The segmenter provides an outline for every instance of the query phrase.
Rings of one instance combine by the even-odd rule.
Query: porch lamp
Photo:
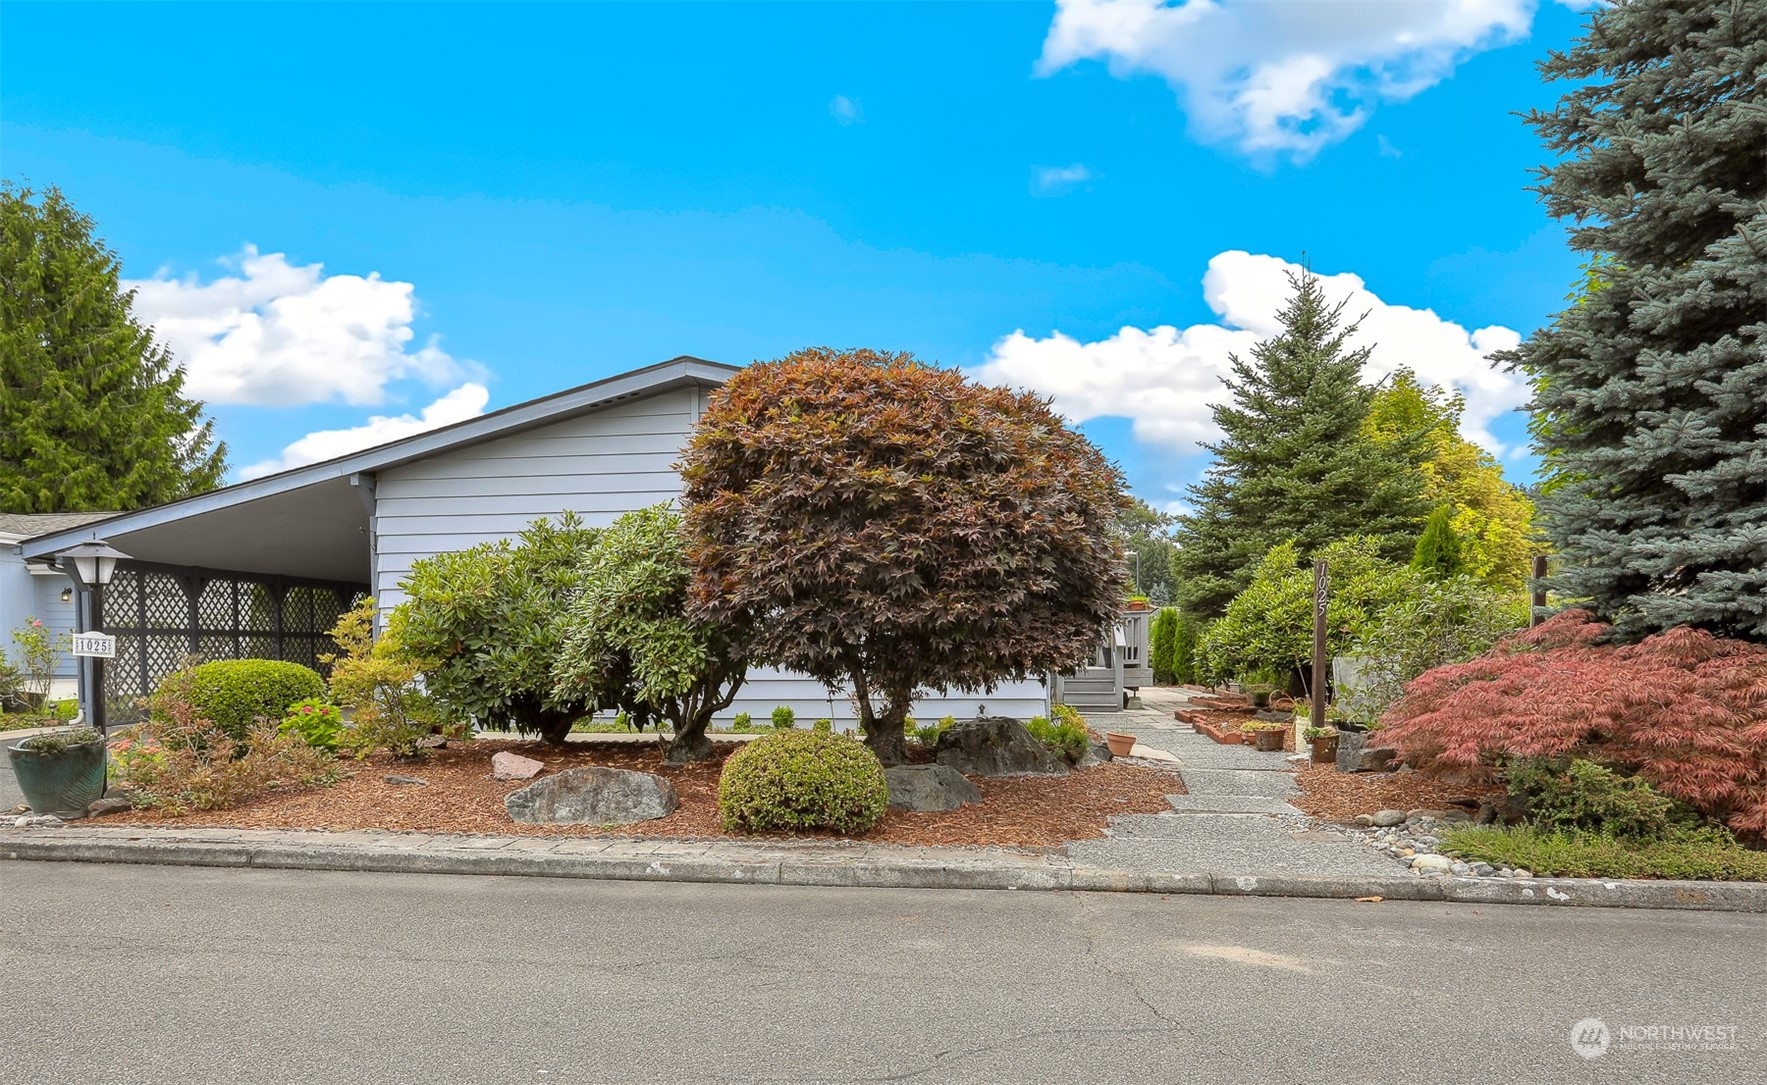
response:
[[[77,584],[85,588],[103,588],[111,582],[118,561],[130,557],[102,540],[94,540],[72,547],[57,554],[58,562],[64,570],[71,569]]]
[[[57,565],[74,579],[85,606],[76,606],[76,632],[92,632],[102,620],[102,592],[112,579],[118,561],[130,557],[102,540],[95,539],[58,552]],[[106,731],[106,714],[103,692],[103,659],[78,656],[80,694],[84,718],[102,733]]]

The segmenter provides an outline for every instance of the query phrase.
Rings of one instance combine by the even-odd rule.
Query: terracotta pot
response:
[[[1311,761],[1315,764],[1324,764],[1335,763],[1338,744],[1338,735],[1330,735],[1310,740],[1311,750]]]
[[[1253,731],[1256,747],[1260,751],[1269,752],[1282,750],[1284,734],[1283,730],[1269,729]]]
[[[1136,742],[1135,736],[1121,733],[1107,732],[1104,737],[1108,748],[1113,757],[1122,757],[1129,756]]]

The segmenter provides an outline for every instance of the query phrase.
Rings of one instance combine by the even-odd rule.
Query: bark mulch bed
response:
[[[1307,765],[1299,767],[1296,778],[1302,794],[1287,801],[1309,814],[1330,821],[1347,822],[1362,814],[1371,814],[1382,809],[1443,809],[1458,799],[1476,800],[1489,796],[1502,796],[1504,789],[1501,785],[1472,785],[1448,782],[1416,771],[1397,772],[1342,773],[1330,765]]]
[[[755,837],[724,832],[719,825],[715,796],[725,750],[714,760],[681,767],[667,766],[653,747],[572,742],[567,750],[518,741],[479,740],[434,751],[422,762],[398,762],[383,754],[343,764],[351,776],[330,787],[271,794],[232,808],[172,817],[149,811],[131,811],[94,820],[102,824],[321,830],[371,829],[441,833],[726,839]],[[951,846],[1054,846],[1070,840],[1102,836],[1111,815],[1169,811],[1164,795],[1184,793],[1180,777],[1168,771],[1114,762],[1060,776],[973,779],[984,801],[946,813],[913,813],[890,808],[881,824],[857,839],[869,843]],[[489,759],[500,750],[510,750],[545,762],[547,772],[592,764],[657,773],[673,781],[681,804],[669,817],[615,828],[527,825],[511,821],[504,808],[504,796],[532,781],[493,781]],[[386,783],[388,775],[417,777],[425,786]],[[827,834],[766,834],[773,838],[828,839]]]

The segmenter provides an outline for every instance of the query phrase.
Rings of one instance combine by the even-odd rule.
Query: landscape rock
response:
[[[948,811],[983,800],[981,793],[974,784],[954,769],[942,764],[926,765],[900,765],[885,770],[890,806],[917,812]]]
[[[1069,770],[1066,761],[1051,752],[1018,721],[1009,717],[993,716],[960,722],[942,733],[937,741],[935,761],[966,775],[989,777],[1041,774],[1064,774]]]
[[[1402,825],[1406,819],[1405,812],[1395,809],[1384,809],[1372,814],[1371,823],[1376,827],[1392,827]]]
[[[514,821],[531,824],[575,824],[620,825],[665,817],[678,807],[677,791],[667,779],[648,773],[597,766],[567,770],[539,780],[506,796],[505,807]]]
[[[13,821],[16,828],[32,828],[37,827],[50,828],[61,827],[66,824],[60,817],[53,815],[28,815],[18,817]]]
[[[427,786],[427,781],[416,777],[405,775],[389,775],[384,778],[386,783],[392,785],[415,786]]]
[[[1108,746],[1102,743],[1090,743],[1086,752],[1076,764],[1076,767],[1091,767],[1098,764],[1111,761],[1115,759]]]
[[[88,816],[96,817],[111,813],[126,811],[132,808],[132,803],[129,799],[118,796],[106,796],[93,801],[87,808]]]
[[[1339,772],[1355,772],[1360,762],[1360,754],[1367,740],[1365,734],[1358,732],[1344,731],[1339,734],[1336,755],[1336,766]]]
[[[1357,756],[1355,766],[1348,771],[1359,772],[1383,771],[1390,768],[1392,763],[1397,756],[1397,750],[1391,747],[1364,747]]]
[[[432,734],[420,739],[417,744],[418,749],[441,749],[447,747],[447,739],[444,735]]]
[[[1422,874],[1447,874],[1451,872],[1453,864],[1447,857],[1435,854],[1419,854],[1411,859],[1411,868],[1414,872]]]
[[[492,756],[493,779],[502,780],[520,780],[531,779],[544,769],[544,765],[540,761],[506,751],[501,751]]]
[[[1365,828],[1372,827],[1374,823],[1372,815],[1365,814],[1356,816],[1354,823],[1359,827]]]

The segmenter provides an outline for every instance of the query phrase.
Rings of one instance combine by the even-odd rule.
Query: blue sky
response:
[[[1401,5],[1364,0],[1316,3],[1225,2],[1219,6],[1069,4],[126,5],[6,4],[0,29],[0,174],[62,189],[91,216],[141,290],[137,308],[187,360],[241,474],[272,469],[502,406],[683,353],[739,364],[815,343],[900,349],[1045,392],[1125,467],[1138,494],[1164,506],[1198,475],[1224,355],[1267,333],[1287,265],[1305,259],[1369,318],[1379,371],[1405,364],[1469,392],[1471,433],[1500,453],[1513,478],[1529,477],[1518,385],[1478,359],[1542,324],[1563,302],[1577,263],[1526,187],[1544,152],[1514,113],[1553,101],[1533,64],[1576,35],[1581,16],[1563,4],[1497,0]]]

